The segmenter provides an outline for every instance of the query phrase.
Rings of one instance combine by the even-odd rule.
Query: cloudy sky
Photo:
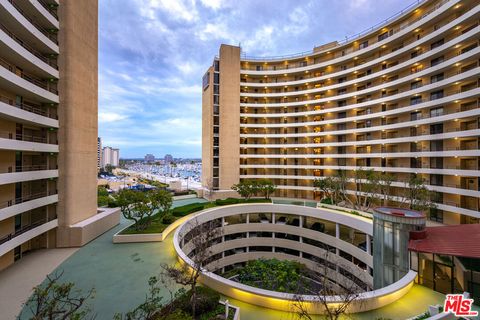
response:
[[[147,152],[161,158],[168,152],[175,157],[201,157],[201,78],[217,53],[221,43],[241,45],[243,51],[250,55],[261,56],[281,55],[311,50],[314,46],[341,39],[370,27],[402,9],[413,0],[213,0],[100,0],[99,5],[99,134],[103,140],[103,144],[120,148],[121,158],[143,157]]]

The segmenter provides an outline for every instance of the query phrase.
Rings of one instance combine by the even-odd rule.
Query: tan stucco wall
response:
[[[210,67],[207,71],[209,74],[209,87],[203,91],[202,96],[202,186],[209,189],[212,188],[213,166],[213,80],[214,74],[213,72],[214,68]]]
[[[219,155],[220,159],[219,176],[220,177],[219,186],[219,190],[229,190],[233,184],[238,183],[239,179],[239,168],[240,162],[239,158],[240,152],[240,102],[239,98],[240,94],[240,47],[231,46],[222,44],[220,48],[220,142],[220,150]]]
[[[12,250],[2,256],[0,256],[0,271],[4,270],[6,268],[12,264],[14,263],[14,251]]]
[[[59,63],[60,74],[59,87],[60,97],[59,118],[60,122],[59,137],[60,150],[59,159],[59,203],[58,207],[59,231],[71,225],[96,214],[97,204],[97,147],[98,125],[98,7],[97,0],[70,1],[62,0],[59,7],[60,30],[59,35],[60,50]],[[68,246],[70,242],[68,232],[63,231],[58,233],[57,246]]]

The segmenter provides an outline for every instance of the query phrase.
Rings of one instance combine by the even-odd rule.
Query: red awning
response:
[[[426,238],[417,240],[409,240],[409,250],[420,252],[432,253],[448,255],[460,257],[480,258],[480,224],[462,224],[464,225],[459,225],[435,227],[426,227]]]

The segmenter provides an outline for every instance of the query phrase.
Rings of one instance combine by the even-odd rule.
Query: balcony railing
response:
[[[53,143],[47,141],[49,140],[45,137],[33,135],[19,134],[15,134],[11,132],[4,131],[0,131],[0,138],[9,139],[13,140],[30,142],[41,143],[57,144],[58,143]]]
[[[51,221],[52,220],[42,219],[40,220],[35,222],[29,225],[25,226],[20,229],[15,231],[15,232],[9,234],[0,239],[0,245],[11,240],[16,237],[27,232],[47,222]]]
[[[58,120],[58,116],[56,115],[51,114],[42,108],[41,106],[33,104],[27,102],[19,103],[14,102],[14,100],[0,95],[0,102],[2,102],[21,109],[30,112],[43,116],[53,119],[54,119]]]
[[[38,1],[48,12],[58,20],[57,10],[57,5],[53,4],[46,3],[46,2],[42,0],[38,0]]]
[[[43,34],[53,42],[56,44],[58,44],[56,33],[55,34],[41,26],[27,15],[15,2],[14,0],[8,0],[17,11],[26,19],[33,25]]]
[[[51,192],[44,191],[33,194],[27,195],[25,195],[21,197],[2,202],[0,202],[0,209],[6,208],[11,206],[20,204],[26,202],[45,197],[57,194],[57,193],[56,189],[55,191],[49,191]]]
[[[48,166],[45,164],[40,164],[38,165],[32,165],[16,166],[0,169],[0,173],[11,173],[24,172],[39,171],[50,170]]]
[[[13,65],[2,59],[0,59],[0,65],[9,71],[20,77],[37,86],[41,88],[57,95],[58,95],[58,90],[54,88],[50,87],[49,83],[45,80],[40,79],[30,74],[26,73],[22,71],[18,73],[16,72],[17,68],[15,65]]]
[[[58,66],[56,60],[57,59],[51,59],[46,57],[41,53],[30,46],[21,39],[18,37],[2,24],[0,22],[0,29],[6,33],[11,38],[19,44],[28,51],[44,62],[56,69],[58,70]]]

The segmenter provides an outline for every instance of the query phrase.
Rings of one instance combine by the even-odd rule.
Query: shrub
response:
[[[178,309],[176,310],[170,314],[166,315],[166,316],[161,318],[161,320],[193,320],[193,317],[189,314],[180,309]]]
[[[333,205],[333,202],[331,198],[323,198],[320,202],[324,204]]]
[[[182,217],[188,214],[199,211],[203,210],[205,206],[205,203],[194,203],[190,204],[174,208],[172,211],[173,216],[180,217]]]
[[[102,207],[108,205],[109,201],[109,196],[99,195],[97,199],[97,203],[98,207]]]
[[[173,223],[176,219],[173,215],[168,215],[163,218],[163,223],[165,224],[169,224]]]
[[[216,308],[220,299],[220,294],[211,289],[207,287],[196,287],[197,293],[196,314],[199,315],[205,314],[210,312]],[[175,302],[176,307],[189,314],[193,313],[192,312],[191,298],[191,290],[176,298]]]

